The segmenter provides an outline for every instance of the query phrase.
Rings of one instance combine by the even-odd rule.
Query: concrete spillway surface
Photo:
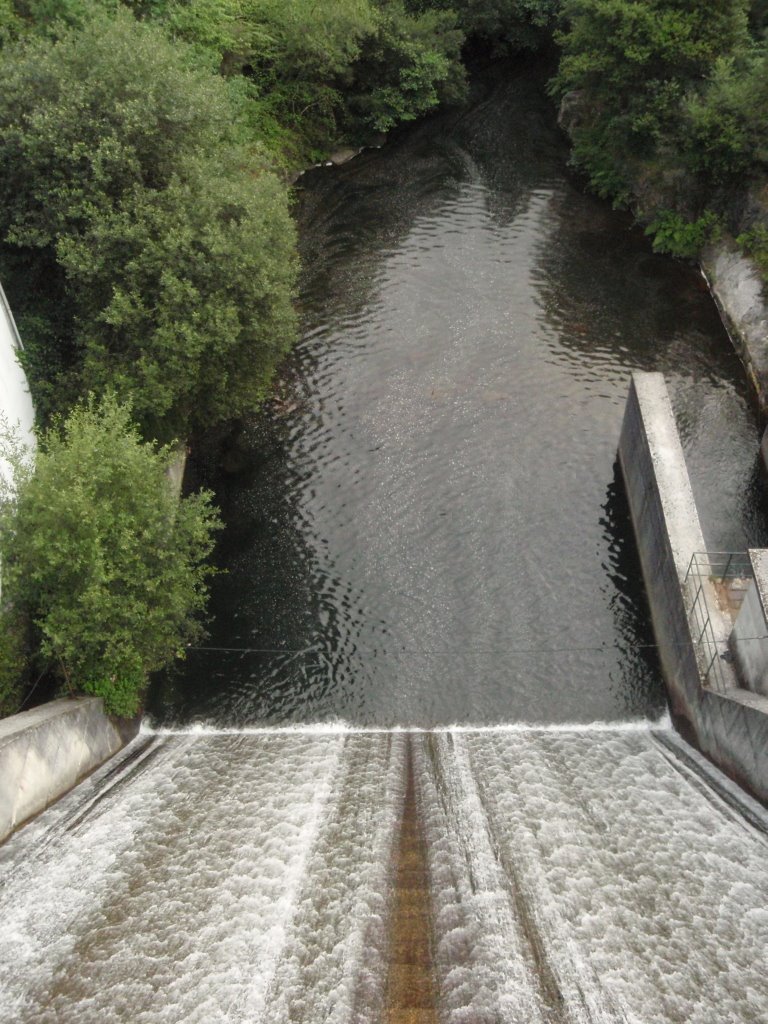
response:
[[[433,733],[294,732],[141,736],[118,763],[83,786],[0,849],[0,1020],[19,1024],[219,1022],[417,1022],[555,1024],[626,1022],[630,1024],[748,1024],[768,1019],[765,952],[768,947],[768,844],[759,813],[747,818],[698,764],[681,759],[649,729],[529,730],[521,727],[482,732],[455,730]]]

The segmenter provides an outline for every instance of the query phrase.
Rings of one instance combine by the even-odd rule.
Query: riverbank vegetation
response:
[[[277,365],[295,338],[296,245],[290,210],[289,174],[342,142],[360,143],[464,95],[463,38],[453,11],[412,7],[399,0],[294,0],[201,0],[122,3],[117,0],[0,0],[0,270],[25,343],[24,361],[42,431],[37,470],[17,473],[17,495],[3,501],[3,642],[0,646],[0,697],[5,713],[20,707],[40,668],[69,689],[101,693],[109,710],[127,715],[135,710],[148,673],[185,649],[206,593],[203,563],[216,524],[205,497],[185,499],[172,517],[157,471],[169,451],[153,447],[253,413],[267,394]],[[135,427],[113,409],[96,413],[86,396],[109,394],[122,410],[129,402]],[[169,618],[147,630],[157,638],[144,650],[139,639],[164,607]],[[151,487],[138,470],[142,458],[153,466]],[[172,563],[185,584],[162,577]],[[105,461],[102,468],[85,454],[89,444]],[[148,506],[142,521],[134,494]],[[88,478],[104,484],[96,494]],[[129,450],[136,458],[114,462]]]
[[[61,439],[95,413],[90,394],[132,409],[119,444],[150,446],[187,438],[257,411],[296,332],[294,302],[298,268],[289,183],[295,172],[337,149],[381,142],[380,135],[467,95],[466,59],[559,50],[561,63],[550,88],[573,141],[573,160],[601,195],[637,211],[660,249],[691,257],[716,233],[726,231],[768,272],[768,145],[768,3],[729,0],[703,5],[673,0],[272,0],[0,0],[0,271],[25,343],[24,361],[42,429],[57,424],[43,440],[39,465],[62,464],[57,486],[72,497],[85,486]],[[13,622],[0,644],[0,685],[9,711],[32,681],[28,623],[62,679],[91,690],[95,679],[142,679],[163,660],[158,652],[136,655],[132,668],[96,670],[91,655],[55,657],[42,590],[25,589],[22,561],[33,578],[44,554],[31,543],[6,553],[3,599]],[[187,564],[197,583],[186,593],[189,616],[201,611],[203,534]],[[76,551],[77,537],[64,514],[49,523],[56,549]],[[162,656],[180,652],[192,628],[181,614]],[[5,512],[4,531],[18,544],[26,529]],[[75,601],[83,637],[96,641],[83,603]],[[209,537],[215,523],[202,498],[198,508]],[[137,510],[108,506],[118,519]],[[168,521],[164,497],[151,500]],[[25,477],[20,496],[37,493]],[[116,691],[111,707],[129,708]],[[20,498],[14,515],[32,499]]]
[[[563,52],[551,91],[564,102],[564,119],[573,143],[573,159],[599,193],[620,205],[630,206],[647,225],[657,249],[681,256],[696,257],[707,242],[725,231],[766,269],[768,262],[766,242],[768,219],[768,51],[765,34],[768,6],[761,0],[722,0],[708,4],[681,3],[676,0],[564,0],[556,38]]]

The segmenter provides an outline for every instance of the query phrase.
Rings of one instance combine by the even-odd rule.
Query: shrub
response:
[[[0,556],[2,560],[3,599],[20,614],[27,613],[41,636],[41,651],[67,688],[103,697],[107,712],[129,717],[138,711],[149,674],[184,654],[185,645],[201,637],[199,615],[205,606],[210,569],[206,563],[219,521],[206,492],[179,501],[172,492],[166,474],[174,453],[170,447],[159,448],[141,441],[127,407],[110,394],[99,402],[92,398],[77,407],[65,422],[49,430],[41,439],[34,467],[6,442],[2,452],[14,466],[14,486],[4,488],[0,502]]]
[[[696,258],[707,243],[715,237],[719,227],[719,219],[713,211],[707,210],[697,220],[689,221],[674,211],[666,210],[659,213],[646,229],[646,234],[653,236],[653,250],[684,258]]]
[[[764,225],[759,225],[739,235],[736,240],[743,249],[745,253],[753,259],[766,279],[768,279],[768,228]]]
[[[20,708],[25,687],[25,671],[27,664],[27,628],[23,615],[11,606],[9,602],[6,602],[0,611],[0,717],[16,713]]]

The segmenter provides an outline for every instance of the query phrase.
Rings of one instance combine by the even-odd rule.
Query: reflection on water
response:
[[[186,666],[160,681],[150,711],[163,721],[214,720],[225,723],[342,719],[366,725],[617,720],[659,714],[663,699],[639,571],[615,456],[629,373],[638,367],[667,373],[701,505],[705,533],[712,548],[742,547],[765,536],[756,477],[757,432],[741,370],[698,272],[655,254],[626,217],[578,190],[566,171],[567,150],[537,82],[506,70],[484,87],[470,111],[433,118],[379,152],[369,153],[340,169],[315,171],[302,178],[299,209],[304,262],[301,342],[285,369],[280,399],[247,429],[248,466],[217,485],[229,527],[220,554],[228,573],[215,584],[211,646],[249,651],[191,651]]]

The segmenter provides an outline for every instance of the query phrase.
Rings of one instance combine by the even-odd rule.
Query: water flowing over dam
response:
[[[755,418],[741,367],[696,268],[658,256],[628,218],[583,192],[566,168],[567,151],[539,82],[525,68],[493,70],[468,110],[441,114],[340,169],[315,171],[302,178],[298,214],[303,251],[302,338],[264,415],[247,426],[214,485],[226,519],[209,641],[154,687],[143,732],[121,755],[0,847],[0,1022],[18,1024],[755,1024],[768,1021],[768,819],[766,813],[671,732],[616,453],[629,373],[636,368],[666,373],[709,543],[723,550],[766,542]]]
[[[513,727],[483,731],[371,732],[328,729],[141,736],[124,756],[5,847],[0,895],[0,1019],[28,1024],[117,1024],[304,1022],[448,1021],[517,1024],[705,1024],[765,1019],[764,951],[768,946],[768,815],[751,820],[710,782],[703,763],[682,759],[664,743],[665,731],[629,726],[578,730]],[[397,856],[409,776],[429,881],[429,914],[421,915],[414,892],[416,865]],[[404,856],[413,858],[413,841],[406,841]],[[417,984],[426,971],[433,987]]]

